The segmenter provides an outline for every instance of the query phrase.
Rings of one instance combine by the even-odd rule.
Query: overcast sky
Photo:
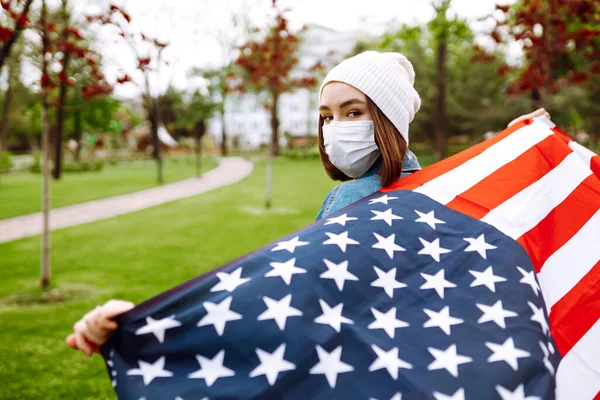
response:
[[[171,44],[163,54],[170,66],[163,66],[160,75],[160,87],[163,91],[170,82],[180,89],[196,84],[187,77],[187,72],[194,66],[216,66],[222,63],[222,51],[213,34],[232,32],[231,11],[241,11],[255,24],[264,24],[271,0],[120,0],[132,17],[133,28],[166,40]],[[289,18],[295,26],[314,23],[342,31],[360,31],[375,35],[380,34],[391,21],[399,23],[426,22],[433,16],[433,10],[429,1],[421,0],[281,0],[283,4],[290,6]],[[133,58],[129,49],[115,41],[115,37],[104,30],[98,33],[102,41],[101,50],[105,58],[107,76],[111,80],[122,71],[133,71]],[[497,2],[511,3],[515,0],[453,0],[451,7],[453,13],[472,22],[476,32],[486,28],[476,20],[490,14]],[[72,1],[80,14],[93,12],[109,5],[109,0]],[[131,97],[140,92],[133,83],[118,87],[116,93],[121,96]],[[157,82],[153,81],[153,91],[157,90]]]

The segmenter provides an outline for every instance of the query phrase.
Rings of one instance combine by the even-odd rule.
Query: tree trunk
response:
[[[270,209],[272,205],[272,172],[273,168],[272,166],[274,157],[279,155],[279,140],[278,129],[279,125],[278,114],[278,106],[279,94],[276,92],[272,92],[271,117],[271,139],[269,142],[266,166],[266,181],[265,204],[266,209]]]
[[[446,63],[447,41],[445,36],[440,36],[437,51],[437,70],[436,83],[437,89],[436,110],[435,133],[435,144],[434,157],[437,162],[445,157],[447,149],[446,126],[447,119],[446,110]]]
[[[50,285],[50,240],[49,223],[50,201],[49,172],[49,140],[50,130],[48,114],[49,109],[48,98],[48,90],[46,84],[42,84],[42,149],[41,166],[43,179],[42,180],[42,204],[43,226],[42,232],[40,277],[39,284],[44,288]],[[42,83],[46,81],[48,74],[48,62],[46,56],[49,45],[49,41],[47,25],[47,13],[46,0],[42,1],[42,23],[43,35],[42,58]]]
[[[0,154],[2,151],[2,144],[6,136],[7,131],[8,127],[8,115],[10,107],[12,100],[12,96],[13,90],[12,92],[11,81],[10,72],[9,70],[8,86],[4,97],[4,101],[2,109],[2,116],[0,122]]]
[[[279,145],[279,130],[278,107],[279,93],[272,91],[271,118],[271,155],[275,157],[280,154]]]
[[[195,137],[196,143],[195,147],[196,159],[196,178],[200,178],[202,174],[201,171],[201,166],[202,144],[202,139],[205,133],[206,126],[205,121],[201,121],[196,124],[195,131]]]
[[[156,161],[157,165],[157,182],[160,186],[163,182],[163,169],[160,138],[159,140],[158,131],[160,122],[159,107],[159,102],[158,98],[153,101],[155,107],[152,107],[150,112],[154,111],[154,115],[150,117],[153,148],[153,157]]]
[[[73,137],[77,144],[74,154],[74,160],[79,163],[80,159],[81,149],[82,129],[81,112],[78,108],[75,112],[74,128]]]
[[[17,21],[12,34],[10,38],[3,44],[0,50],[0,70],[10,55],[12,47],[17,40],[20,34],[24,28],[26,24],[20,24],[19,21],[24,21],[27,17],[29,13],[30,7],[33,1],[34,0],[26,0],[23,10]]]
[[[60,81],[59,98],[57,108],[56,124],[54,140],[54,163],[52,175],[55,180],[61,179],[62,167],[62,146],[64,130],[65,106],[68,86],[66,81]],[[61,36],[61,41],[66,44],[68,37],[69,18],[68,15],[68,0],[63,0],[61,10],[64,25]],[[66,73],[70,60],[70,53],[65,51],[62,63],[62,71]]]
[[[221,132],[222,136],[221,149],[221,153],[223,157],[227,156],[228,152],[227,143],[227,135],[225,121],[225,99],[226,95],[225,91],[222,91],[221,96],[222,94],[222,103],[220,109],[221,123]]]

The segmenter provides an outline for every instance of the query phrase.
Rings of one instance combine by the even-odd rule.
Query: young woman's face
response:
[[[325,126],[333,121],[339,122],[350,121],[367,121],[373,119],[367,104],[367,98],[362,92],[350,85],[340,82],[330,82],[323,88],[319,110],[320,114],[323,119]]]

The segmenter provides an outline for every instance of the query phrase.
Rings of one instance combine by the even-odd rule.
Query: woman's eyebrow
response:
[[[353,98],[355,99],[350,99],[346,101],[345,101],[339,105],[339,108],[344,108],[354,104],[359,104],[366,105],[367,103],[357,98]],[[319,107],[319,111],[330,111],[330,108],[326,105],[322,105]]]
[[[366,102],[363,101],[357,98],[355,98],[346,101],[340,104],[340,108],[344,108],[354,104],[359,104],[366,105]]]

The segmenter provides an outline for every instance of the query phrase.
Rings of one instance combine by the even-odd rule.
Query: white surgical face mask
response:
[[[361,176],[369,170],[375,162],[381,153],[375,142],[373,121],[358,121],[336,122],[335,121],[323,126],[323,135],[325,150],[331,163],[337,168],[349,177],[354,178]]]

